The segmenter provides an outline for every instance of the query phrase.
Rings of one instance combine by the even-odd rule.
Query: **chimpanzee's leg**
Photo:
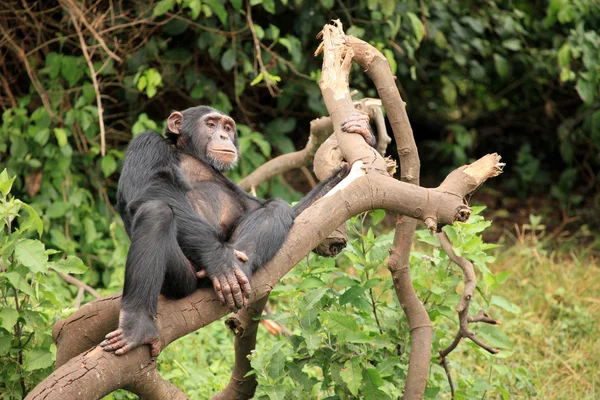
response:
[[[247,214],[236,228],[229,241],[235,249],[244,253],[248,257],[248,261],[239,263],[240,267],[245,274],[249,277],[259,268],[270,261],[283,244],[287,237],[289,231],[293,224],[293,211],[289,204],[282,200],[274,198],[267,201],[260,207]]]
[[[151,344],[153,357],[158,355],[158,329],[154,320],[157,310],[158,298],[167,274],[170,279],[176,279],[181,291],[178,295],[183,296],[190,293],[195,289],[197,280],[194,272],[182,253],[177,242],[176,226],[173,212],[169,205],[161,201],[154,200],[143,203],[136,211],[131,228],[131,245],[127,257],[124,289],[121,304],[121,310],[118,329],[108,334],[101,344],[105,351],[114,351],[119,356],[142,344]]]

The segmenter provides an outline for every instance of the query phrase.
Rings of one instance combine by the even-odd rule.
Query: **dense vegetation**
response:
[[[311,56],[318,44],[315,35],[330,18],[340,18],[350,33],[371,43],[386,55],[398,80],[421,149],[424,174],[434,183],[453,165],[461,165],[488,150],[500,152],[508,163],[502,194],[519,200],[542,195],[562,212],[547,211],[552,226],[576,218],[597,228],[600,197],[600,4],[594,0],[553,0],[549,2],[433,2],[358,1],[349,6],[340,1],[278,0],[185,0],[89,2],[69,1],[5,2],[0,6],[0,104],[3,108],[0,142],[1,162],[0,257],[0,390],[8,398],[19,398],[50,372],[53,363],[52,324],[79,304],[78,287],[66,284],[57,273],[84,273],[79,279],[104,294],[120,291],[128,240],[113,206],[120,161],[130,137],[147,129],[162,130],[162,121],[171,110],[206,103],[231,114],[238,121],[242,160],[230,177],[236,181],[275,155],[304,146],[310,120],[326,113],[318,86],[320,59]],[[393,398],[402,392],[408,342],[407,327],[382,264],[391,239],[386,230],[371,230],[368,225],[384,219],[380,212],[354,220],[349,248],[334,261],[310,257],[276,288],[272,297],[276,319],[295,332],[289,339],[263,335],[252,363],[260,383],[259,394],[272,398],[297,397],[297,391],[318,396]],[[596,383],[585,375],[598,370],[598,346],[590,338],[598,321],[593,292],[599,265],[584,266],[585,254],[573,256],[562,273],[556,266],[558,255],[546,253],[548,242],[537,240],[546,230],[537,216],[527,221],[529,231],[511,257],[525,256],[513,275],[509,255],[501,256],[506,266],[489,267],[493,255],[479,235],[488,224],[475,215],[468,224],[448,228],[456,249],[475,262],[480,280],[479,304],[510,320],[505,330],[482,326],[477,333],[504,352],[493,358],[465,342],[465,353],[452,356],[460,398],[539,396],[594,397]],[[171,379],[192,398],[202,398],[219,390],[227,381],[232,360],[229,336],[216,324],[173,345],[160,358],[164,378]],[[412,258],[414,284],[435,325],[434,350],[447,345],[456,326],[454,311],[460,279],[432,238],[423,232]],[[306,185],[298,175],[285,175],[257,188],[258,194],[296,200]],[[447,376],[433,358],[427,397],[448,396]],[[351,86],[362,96],[377,95],[365,75],[353,72]],[[548,266],[566,281],[562,287],[550,273],[535,272]],[[526,357],[524,350],[530,346],[551,348]],[[514,304],[540,294],[547,309],[537,301]],[[544,378],[553,373],[569,390]],[[579,237],[593,237],[584,225]],[[83,302],[94,297],[84,290]]]

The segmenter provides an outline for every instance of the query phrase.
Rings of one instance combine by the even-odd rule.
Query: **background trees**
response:
[[[350,33],[372,43],[387,56],[409,110],[422,160],[424,184],[437,184],[451,166],[461,165],[488,150],[501,152],[509,166],[498,196],[489,195],[498,219],[508,215],[508,222],[526,223],[532,238],[544,232],[543,224],[562,228],[573,221],[597,227],[600,114],[599,86],[600,78],[600,6],[594,0],[500,3],[357,1],[350,7],[338,1],[251,1],[189,0],[86,2],[63,0],[29,2],[7,1],[0,5],[0,101],[4,110],[0,138],[0,154],[10,176],[16,176],[11,192],[38,212],[43,223],[43,243],[61,253],[48,255],[54,263],[64,254],[78,255],[89,268],[81,280],[104,293],[119,291],[128,240],[112,206],[123,148],[133,135],[147,129],[162,129],[162,121],[170,111],[205,102],[231,114],[239,123],[243,160],[231,178],[239,180],[272,156],[305,146],[310,119],[327,114],[317,85],[321,61],[311,56],[318,44],[315,35],[330,18],[341,18]],[[75,304],[80,287],[67,287],[55,273],[43,274],[22,262],[19,278],[4,273],[0,279],[4,296],[0,352],[11,361],[1,367],[12,394],[31,387],[50,369],[52,348],[47,329],[64,304]],[[416,268],[415,283],[433,318],[452,308],[445,295],[460,279],[443,268]],[[317,283],[313,278],[327,280],[334,271],[332,261],[309,259],[279,290],[302,296]],[[509,376],[515,390],[532,390],[531,376],[515,367],[505,371],[501,364],[490,364],[497,373],[490,389],[474,376],[461,382],[467,392],[479,394],[509,386],[502,378]],[[309,183],[302,173],[291,173],[255,188],[258,194],[296,200]],[[163,367],[177,379],[205,394],[202,383],[223,382],[193,368],[201,361],[194,359],[185,368],[176,366],[191,356],[185,350]],[[279,385],[293,372],[276,369],[259,353],[254,361],[262,388]],[[349,273],[365,284],[345,295],[356,295],[357,313],[366,311],[374,276],[367,266],[364,274]],[[308,377],[330,385],[345,382],[350,393],[371,378],[346,374]],[[351,87],[366,97],[377,94],[363,74],[352,73]],[[384,230],[372,232],[362,224],[351,243],[387,237]],[[6,294],[15,288],[35,313],[20,307],[18,319],[8,308],[18,310]],[[534,203],[551,218],[541,221],[521,212],[523,202]],[[578,332],[589,328],[589,314],[570,316]],[[563,306],[571,291],[553,296],[559,315],[573,307]],[[211,369],[228,368],[227,356],[212,356],[208,362]],[[508,277],[491,274],[482,280],[490,290]],[[431,392],[448,390],[433,370]],[[7,265],[16,260],[4,241],[1,261]],[[389,376],[379,372],[384,384],[403,377],[396,369]],[[387,303],[385,282],[372,297]],[[508,311],[519,312],[511,303],[487,299]],[[280,302],[277,311],[298,309],[292,302]],[[444,265],[444,259],[427,252],[428,262]],[[324,307],[331,293],[327,291],[316,303]],[[285,345],[272,353],[291,357]],[[95,296],[84,288],[84,302]],[[323,351],[314,336],[307,341]],[[376,357],[355,349],[367,360]],[[479,241],[470,251],[479,255]],[[78,263],[66,272],[81,271]],[[438,274],[435,285],[426,277]],[[483,255],[479,268],[490,262]],[[344,293],[356,285],[346,282]],[[5,237],[15,231],[7,225]],[[347,257],[357,251],[353,243]],[[397,324],[397,313],[388,322]],[[390,314],[399,310],[390,305]]]

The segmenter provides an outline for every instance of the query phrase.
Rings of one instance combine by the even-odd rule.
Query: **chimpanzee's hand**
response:
[[[237,250],[233,250],[236,258],[233,268],[211,278],[216,294],[222,305],[226,305],[234,312],[246,305],[251,292],[251,288],[249,280],[245,273],[240,269],[240,264],[248,260],[246,254]]]
[[[248,258],[246,254],[240,251],[234,249],[234,253],[238,259],[244,262],[248,261]],[[207,270],[200,270],[196,272],[196,276],[199,280],[200,279],[207,277],[208,275],[206,271]]]
[[[343,122],[341,126],[343,132],[350,133],[355,133],[360,134],[371,147],[375,147],[377,142],[375,137],[371,130],[369,122],[369,116],[367,115],[355,112]]]

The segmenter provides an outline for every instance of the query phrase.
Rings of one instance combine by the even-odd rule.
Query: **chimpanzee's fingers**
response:
[[[355,131],[359,130],[358,131],[366,130],[367,128],[366,126],[359,124],[350,124],[344,126],[343,131],[345,132],[358,133]]]
[[[123,355],[130,351],[132,349],[132,345],[130,344],[126,344],[122,346],[122,347],[115,351],[115,354],[118,356]]]
[[[232,311],[236,310],[235,305],[234,299],[232,293],[232,289],[229,283],[226,275],[221,275],[221,283],[224,299],[225,297],[226,304],[228,308]]]
[[[238,259],[244,262],[248,261],[248,258],[246,254],[245,253],[234,249],[234,253]]]
[[[201,270],[197,272],[196,271],[196,276],[198,279],[205,278],[207,276],[207,272],[205,270]]]
[[[107,339],[101,342],[100,345],[102,347],[106,347],[113,344],[118,342],[124,338],[123,334],[118,336],[116,336],[110,339]]]
[[[355,133],[363,135],[368,134],[368,128],[363,126],[352,126],[345,130],[345,132],[350,133]]]
[[[212,280],[213,286],[218,299],[222,306],[226,306],[226,302],[222,292],[222,288],[219,280],[217,277],[213,277]]]
[[[112,344],[104,347],[104,350],[109,351],[114,351],[120,349],[127,344],[127,341],[124,339]],[[119,353],[122,354],[122,352]]]
[[[250,297],[251,291],[251,287],[250,282],[248,278],[244,272],[239,268],[235,267],[233,271],[239,284],[241,285],[244,296],[246,299]]]
[[[232,296],[234,299],[236,308],[240,310],[243,306],[244,299],[242,291],[238,282],[237,277],[235,274],[228,274],[227,277],[229,283],[232,290]]]
[[[361,121],[369,121],[369,119],[370,119],[368,115],[357,113],[353,113],[351,116],[344,120],[343,124],[345,123]]]
[[[154,341],[156,342],[149,343],[151,348],[151,356],[155,358],[159,356],[160,352],[161,348],[160,350],[159,342],[158,341]]]
[[[117,336],[122,334],[123,332],[121,328],[116,329],[116,330],[109,333],[105,336],[105,339],[111,339]]]

